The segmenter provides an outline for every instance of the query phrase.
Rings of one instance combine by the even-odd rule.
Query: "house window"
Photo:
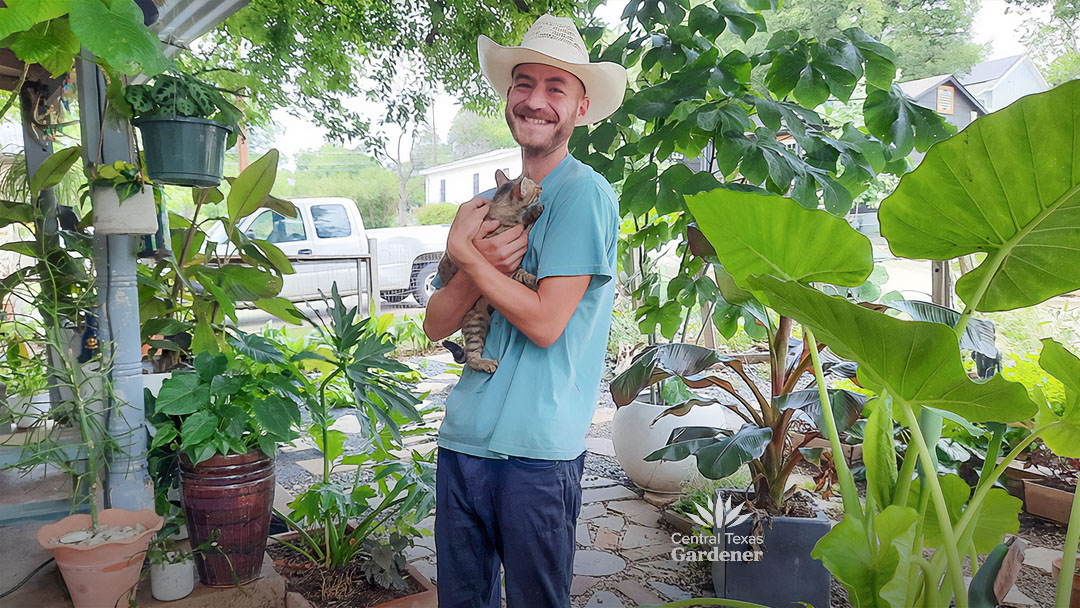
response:
[[[474,196],[478,194],[480,190],[479,189],[479,173],[474,173],[473,178],[473,194]]]
[[[937,98],[936,111],[941,114],[954,114],[954,88],[951,86],[944,85],[937,88]]]
[[[441,178],[440,183],[440,195],[439,202],[446,202],[446,180]]]

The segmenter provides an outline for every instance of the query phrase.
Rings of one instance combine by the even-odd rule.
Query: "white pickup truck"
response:
[[[281,296],[297,301],[320,298],[319,291],[328,294],[331,286],[336,280],[341,294],[356,293],[358,277],[357,264],[353,261],[329,261],[310,258],[347,257],[369,253],[368,238],[377,239],[378,283],[381,297],[389,302],[396,303],[412,296],[420,306],[425,306],[434,289],[432,283],[445,247],[449,229],[448,225],[366,229],[355,202],[346,197],[290,199],[298,209],[297,218],[287,218],[271,210],[264,210],[242,220],[239,227],[250,238],[266,239],[278,246],[293,263],[295,274],[285,276]]]

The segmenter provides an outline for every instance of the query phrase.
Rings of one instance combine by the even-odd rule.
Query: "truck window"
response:
[[[263,239],[273,243],[280,243],[306,240],[307,236],[303,221],[300,217],[294,218],[287,218],[274,211],[268,210],[261,213],[248,227],[245,233],[249,238]]]
[[[351,224],[345,207],[339,204],[329,204],[325,205],[314,205],[310,209],[318,238],[334,238],[347,237],[352,234]]]

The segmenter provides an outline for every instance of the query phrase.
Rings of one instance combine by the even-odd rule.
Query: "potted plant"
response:
[[[219,184],[223,176],[224,156],[227,141],[234,142],[242,113],[238,108],[226,100],[221,91],[191,75],[182,73],[168,74],[156,75],[149,84],[127,85],[124,90],[124,98],[130,106],[132,123],[142,131],[145,160],[148,174],[155,182],[185,186],[213,187]]]
[[[40,528],[37,533],[38,542],[53,553],[76,608],[119,605],[126,596],[133,596],[147,548],[155,532],[162,527],[163,521],[152,509],[132,511],[114,508],[100,509],[97,495],[106,452],[116,446],[106,430],[107,409],[99,407],[110,383],[101,365],[91,365],[78,361],[73,351],[66,349],[62,329],[45,326],[45,343],[52,347],[59,360],[58,366],[48,371],[58,386],[67,388],[70,400],[58,404],[58,409],[68,413],[79,434],[79,454],[88,464],[87,470],[80,470],[49,440],[29,444],[18,466],[31,466],[48,462],[76,478],[75,506],[84,494],[89,506],[89,514],[75,514]]]
[[[280,513],[295,533],[277,539],[290,551],[286,564],[300,558],[305,565],[289,574],[290,584],[312,593],[305,581],[334,581],[318,585],[321,601],[368,601],[379,606],[412,606],[421,601],[434,601],[434,588],[414,569],[407,567],[404,552],[421,533],[416,524],[432,512],[434,504],[434,462],[414,454],[413,462],[400,462],[389,451],[400,447],[404,423],[422,424],[417,398],[409,391],[416,374],[406,366],[386,356],[396,347],[388,334],[371,318],[358,318],[356,307],[345,307],[334,285],[327,309],[328,321],[313,323],[319,337],[292,360],[309,360],[321,369],[309,389],[302,391],[312,421],[306,432],[322,452],[323,477],[289,504],[290,513]],[[331,407],[355,407],[364,435],[371,438],[363,451],[346,454],[344,433],[332,428]],[[343,482],[332,477],[337,466],[356,465],[356,473]],[[361,482],[361,466],[374,472],[373,481]],[[342,395],[344,402],[331,399],[330,394]],[[353,578],[357,570],[365,581]]]
[[[95,234],[133,234],[137,235],[154,234],[158,228],[158,214],[156,201],[160,196],[160,192],[149,180],[145,179],[138,167],[123,161],[117,161],[111,164],[99,165],[89,168],[89,181],[83,186],[81,198],[85,202],[92,201],[92,212]]]
[[[20,339],[15,339],[8,344],[4,358],[0,363],[3,374],[7,397],[6,404],[10,414],[10,420],[19,428],[28,428],[44,420],[52,406],[48,389],[48,378],[45,367],[38,356],[31,355],[27,349],[26,343]]]
[[[1080,461],[1075,458],[1064,458],[1053,453],[1045,444],[1041,444],[1028,456],[1028,462],[1047,472],[1046,476],[1041,478],[1023,478],[1023,490],[1024,508],[1029,513],[1062,525],[1068,525],[1070,520],[1070,511],[1077,485],[1077,473],[1080,468]]]
[[[160,601],[174,601],[186,597],[193,591],[195,582],[195,554],[182,546],[168,534],[160,535],[147,551],[147,559],[150,563],[149,570],[152,597]]]
[[[215,549],[195,556],[202,584],[220,587],[246,583],[258,577],[262,565],[274,492],[274,459],[277,444],[298,437],[293,427],[301,422],[297,402],[301,383],[279,352],[260,336],[239,333],[230,339],[226,353],[201,353],[194,358],[192,371],[177,372],[164,383],[153,405],[156,432],[150,450],[165,447],[176,457],[183,508],[192,545],[200,546],[217,533]],[[165,462],[158,465],[176,471]]]

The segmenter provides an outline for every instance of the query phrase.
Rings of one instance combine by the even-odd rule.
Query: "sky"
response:
[[[983,0],[973,25],[974,42],[990,44],[990,50],[986,60],[1025,53],[1025,48],[1019,40],[1020,34],[1016,27],[1019,21],[1015,14],[1006,14],[1006,0]],[[310,121],[290,115],[286,110],[278,110],[274,115],[276,122],[284,128],[275,141],[275,145],[286,159],[282,163],[283,168],[292,168],[293,159],[300,150],[320,148],[325,141],[326,131],[313,125]],[[445,138],[453,118],[460,107],[450,95],[441,95],[435,102],[435,123],[441,137]],[[627,0],[609,0],[597,9],[596,14],[608,23],[617,23]],[[366,106],[374,109],[374,104],[358,98],[352,106],[361,110]],[[407,140],[402,147],[408,148]],[[396,141],[396,133],[392,134]]]

